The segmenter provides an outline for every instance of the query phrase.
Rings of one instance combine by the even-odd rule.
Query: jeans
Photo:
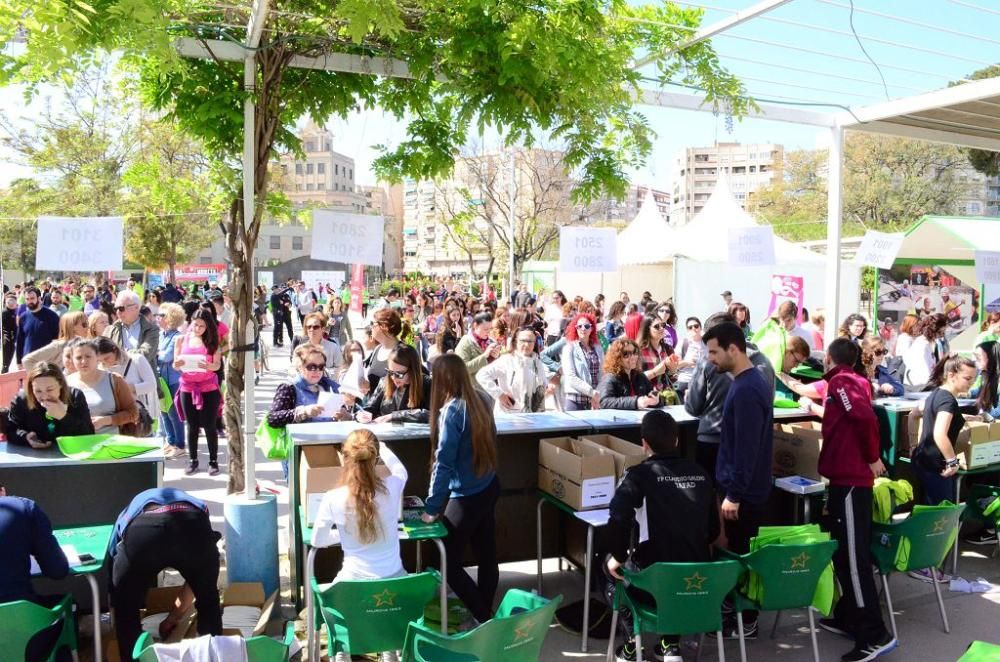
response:
[[[447,554],[447,577],[449,586],[469,609],[477,620],[482,623],[490,619],[493,612],[492,606],[499,578],[499,571],[496,550],[496,527],[495,510],[500,491],[499,479],[495,478],[482,492],[468,496],[451,498],[445,508],[442,519],[449,533],[443,540]],[[477,564],[477,581],[473,581],[465,569],[463,561],[465,550],[470,544]]]
[[[169,444],[174,447],[183,450],[185,447],[185,430],[184,423],[180,420],[176,395],[179,385],[169,386],[171,400],[174,404],[167,413],[160,412],[160,426]]]

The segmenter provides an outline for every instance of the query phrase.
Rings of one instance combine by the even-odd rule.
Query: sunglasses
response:
[[[578,324],[576,328],[578,329],[589,330],[592,328],[592,325],[588,323],[583,323],[585,324]]]
[[[888,350],[884,349],[880,349],[873,352],[875,356],[883,356],[889,354]]]
[[[303,366],[304,370],[311,372],[319,372],[325,370],[325,365],[321,364],[314,364],[310,363]]]
[[[664,328],[662,324],[654,324],[650,326],[652,327],[651,328],[655,330],[661,330]]]
[[[702,325],[698,324],[687,325],[687,329],[690,330],[700,329]]]
[[[657,312],[660,313],[667,313],[671,311],[667,308],[659,308]]]
[[[162,313],[158,313],[154,315],[154,317],[159,318],[165,318],[166,316],[167,315]]]
[[[399,379],[403,379],[407,377],[409,373],[406,371],[401,371],[387,370],[387,375],[393,378]]]
[[[117,312],[121,312],[125,310],[131,306],[117,306],[113,309]]]
[[[625,358],[630,358],[636,356],[637,353],[634,351],[626,351],[622,352],[622,357]]]
[[[312,325],[307,325],[305,328],[308,330],[322,329],[322,326],[318,324],[310,324]]]

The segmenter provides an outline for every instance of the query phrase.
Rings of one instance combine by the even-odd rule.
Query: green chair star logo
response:
[[[691,576],[682,578],[686,584],[686,591],[699,590],[697,591],[703,590],[703,585],[707,578],[708,577],[701,576],[697,571]]]
[[[375,594],[372,596],[375,601],[375,607],[382,607],[386,606],[390,607],[394,607],[394,601],[397,596],[395,593],[390,592],[388,588],[386,588],[380,593]]]
[[[791,569],[806,569],[806,565],[810,558],[806,552],[803,552],[797,556],[791,558]]]

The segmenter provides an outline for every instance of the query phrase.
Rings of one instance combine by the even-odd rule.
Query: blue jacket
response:
[[[875,374],[878,384],[880,387],[885,384],[889,384],[893,387],[893,391],[890,395],[894,397],[898,397],[903,396],[905,391],[902,383],[892,375],[888,369],[884,366],[880,365],[876,367]],[[882,395],[880,391],[879,395]]]
[[[175,359],[175,348],[177,339],[181,334],[176,330],[171,330],[163,333],[160,337],[158,345],[157,366],[159,376],[163,377],[172,391],[176,391],[179,386],[181,373],[172,366]]]
[[[482,475],[476,475],[473,466],[473,453],[471,429],[471,423],[468,419],[465,400],[452,399],[445,403],[439,414],[438,423],[438,444],[431,476],[428,496],[426,500],[426,513],[433,515],[441,514],[448,498],[474,495],[486,489],[496,477],[495,471],[491,469]]]
[[[723,408],[720,445],[716,468],[716,478],[729,501],[737,503],[763,504],[769,496],[772,484],[773,422],[773,390],[759,369],[747,369],[734,379],[727,393]]]
[[[207,505],[202,501],[180,490],[173,488],[152,488],[144,491],[135,496],[130,503],[117,518],[112,536],[109,543],[109,556],[114,557],[125,530],[134,518],[141,514],[146,506],[151,504],[164,505],[175,503],[187,503],[205,512],[207,517],[208,511]]]
[[[9,496],[0,498],[0,587],[0,603],[31,599],[35,597],[30,578],[30,556],[35,556],[43,575],[55,579],[65,578],[69,571],[68,563],[53,534],[50,520],[35,502],[26,498]]]

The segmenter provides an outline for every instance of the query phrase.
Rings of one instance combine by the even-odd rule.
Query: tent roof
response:
[[[730,228],[754,226],[760,225],[755,218],[741,207],[731,193],[726,176],[721,174],[710,197],[699,214],[687,224],[678,230],[672,253],[699,260],[723,262],[728,261],[728,232]],[[775,235],[774,240],[775,257],[777,262],[822,263],[826,260],[822,255],[800,247]]]
[[[619,267],[623,265],[654,264],[668,262],[673,254],[669,247],[676,243],[676,231],[660,214],[652,193],[652,188],[649,188],[636,216],[629,225],[618,234],[617,249]]]
[[[960,261],[974,262],[976,250],[1000,251],[1000,218],[976,217],[924,216],[908,230],[897,258],[899,260],[933,260],[937,262]]]

